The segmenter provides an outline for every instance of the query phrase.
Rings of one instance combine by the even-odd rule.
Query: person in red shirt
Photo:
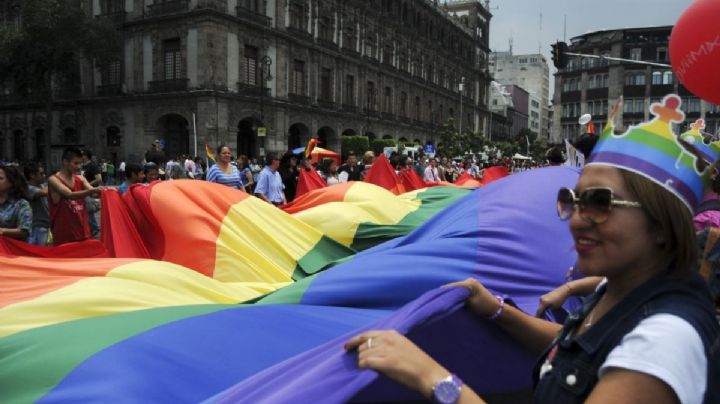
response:
[[[48,179],[49,191],[48,203],[49,207],[51,229],[55,245],[90,239],[90,233],[84,198],[88,196],[100,194],[104,187],[93,187],[83,176],[78,175],[83,161],[80,149],[69,147],[64,150],[62,157],[62,168]]]

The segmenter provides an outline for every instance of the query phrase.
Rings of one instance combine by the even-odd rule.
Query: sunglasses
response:
[[[585,189],[578,197],[572,189],[563,187],[559,190],[557,198],[557,213],[561,220],[568,220],[572,216],[576,205],[579,207],[579,214],[582,219],[595,224],[600,224],[607,221],[614,206],[639,208],[643,206],[638,202],[621,200],[615,199],[613,190],[611,188],[599,187]]]

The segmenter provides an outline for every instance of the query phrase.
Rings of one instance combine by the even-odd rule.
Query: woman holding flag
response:
[[[684,121],[680,97],[670,95],[650,108],[656,119],[616,136],[610,123],[604,131],[574,189],[562,188],[558,191],[556,206],[559,219],[568,221],[578,257],[577,266],[584,275],[602,277],[607,279],[563,325],[536,318],[506,303],[504,296],[494,295],[474,278],[449,285],[468,288],[466,306],[479,317],[493,322],[527,349],[541,355],[532,377],[535,381],[534,403],[604,403],[608,402],[695,403],[720,403],[720,327],[715,319],[713,300],[705,279],[697,273],[698,259],[692,214],[703,196],[707,164],[672,132],[672,125]],[[439,403],[480,403],[484,401],[457,376],[426,354],[405,336],[393,331],[368,331],[349,340],[345,350],[358,350],[358,367],[374,369]],[[477,363],[478,367],[491,367],[492,363]]]

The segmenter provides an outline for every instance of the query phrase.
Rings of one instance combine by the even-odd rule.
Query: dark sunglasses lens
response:
[[[557,211],[558,215],[561,220],[566,220],[570,218],[574,210],[574,197],[573,193],[570,189],[566,188],[561,188],[558,193],[557,200]]]
[[[589,189],[582,193],[580,197],[580,202],[582,217],[595,223],[602,223],[607,220],[610,212],[612,197],[612,192],[608,189]]]

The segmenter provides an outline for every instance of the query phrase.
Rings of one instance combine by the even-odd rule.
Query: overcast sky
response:
[[[491,11],[493,15],[490,33],[490,46],[493,51],[508,51],[508,41],[511,36],[514,40],[513,53],[517,54],[528,53],[537,53],[540,45],[550,64],[550,44],[556,40],[563,40],[563,19],[567,14],[567,39],[592,31],[629,27],[673,25],[685,9],[691,4],[693,0],[604,0],[600,1],[582,0],[491,0]],[[540,34],[540,16],[542,12],[542,34]]]

